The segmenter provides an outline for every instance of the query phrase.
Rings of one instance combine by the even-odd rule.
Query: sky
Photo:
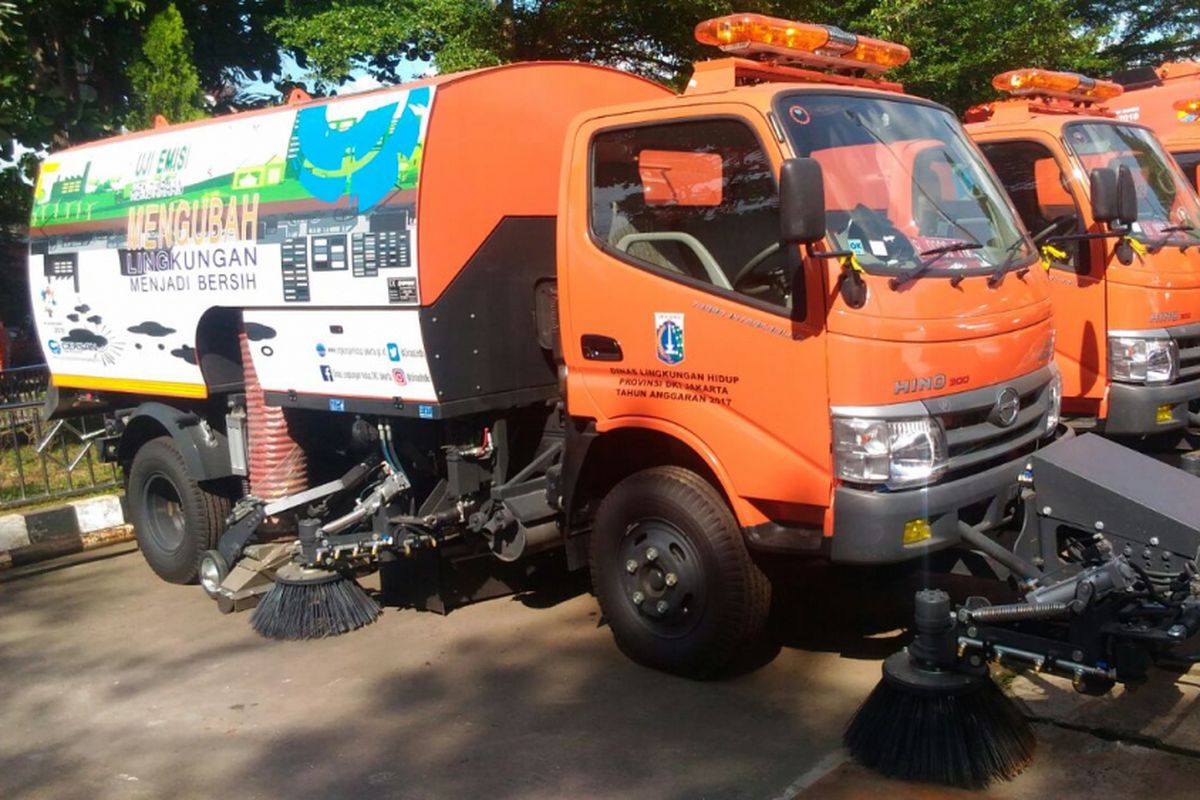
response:
[[[384,85],[362,69],[351,71],[351,80],[338,86],[329,93],[337,95],[353,94],[379,88]],[[284,51],[281,55],[281,73],[284,80],[300,83],[311,87],[313,82],[310,73],[299,66],[293,57]],[[256,78],[244,83],[239,87],[243,93],[265,96],[281,102],[282,97],[272,84]],[[401,67],[401,82],[405,82],[437,71],[430,62],[418,60],[404,63]]]

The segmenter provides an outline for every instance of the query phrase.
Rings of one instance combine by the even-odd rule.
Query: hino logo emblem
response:
[[[1020,398],[1016,390],[1011,387],[1006,387],[999,394],[990,416],[994,423],[1002,427],[1009,427],[1015,423],[1020,409]]]

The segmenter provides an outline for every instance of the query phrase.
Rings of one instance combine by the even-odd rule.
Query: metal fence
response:
[[[41,417],[41,409],[48,383],[48,372],[45,365],[0,371],[0,510],[113,488],[119,485],[119,475],[115,465],[99,463],[93,443],[104,431],[104,418],[99,414],[44,423]]]

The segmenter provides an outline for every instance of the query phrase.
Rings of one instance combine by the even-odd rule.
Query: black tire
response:
[[[718,492],[699,475],[681,467],[667,466],[643,470],[623,480],[600,502],[589,546],[593,588],[620,651],[639,664],[697,679],[718,677],[762,637],[770,609],[771,585],[752,560],[734,516]]]
[[[127,476],[126,495],[139,546],[144,558],[158,576],[171,583],[188,584],[196,580],[201,559],[205,551],[215,548],[230,510],[229,499],[202,486],[190,473],[182,456],[170,437],[160,437],[144,444],[136,453]]]

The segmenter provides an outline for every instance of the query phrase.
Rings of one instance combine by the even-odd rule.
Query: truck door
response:
[[[1081,413],[1094,413],[1093,405],[1103,397],[1105,386],[1102,376],[1106,357],[1107,337],[1106,309],[1102,265],[1092,270],[1092,253],[1086,242],[1059,242],[1047,247],[1046,237],[1058,234],[1083,233],[1088,227],[1074,193],[1069,175],[1048,145],[1032,139],[981,142],[980,147],[997,173],[1027,229],[1036,237],[1049,271],[1056,332],[1056,360],[1062,373],[1064,408]]]
[[[780,157],[764,121],[717,111],[700,117],[666,119],[643,114],[615,126],[611,120],[584,125],[577,138],[565,220],[560,222],[560,286],[565,287],[562,310],[564,351],[568,369],[568,409],[575,416],[595,418],[599,430],[628,426],[655,428],[689,441],[748,502],[732,499],[743,524],[758,524],[770,500],[824,507],[829,497],[829,428],[822,314],[824,286],[818,269],[795,268],[796,256],[781,246],[777,185]],[[805,515],[796,508],[769,516]]]

